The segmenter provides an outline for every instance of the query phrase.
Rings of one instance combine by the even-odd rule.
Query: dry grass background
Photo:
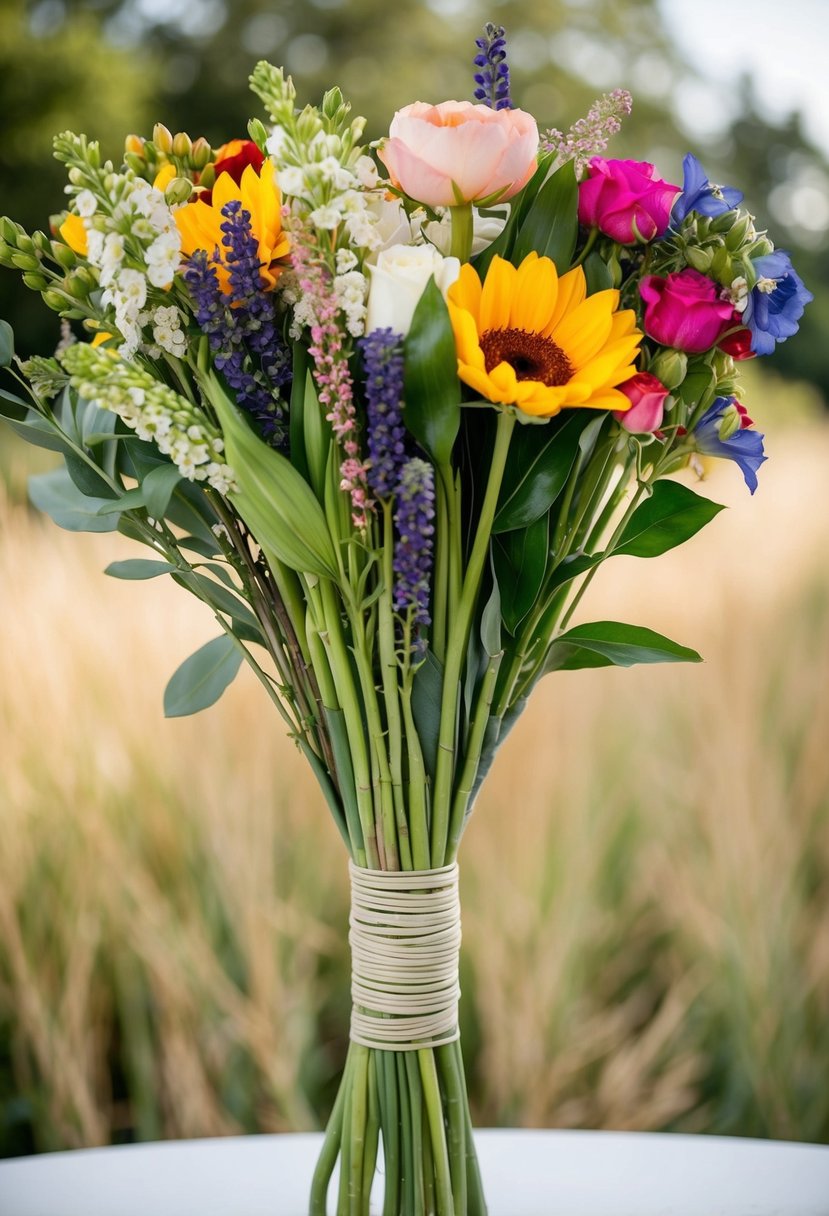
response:
[[[597,581],[583,617],[612,616],[655,627],[704,652],[705,665],[561,674],[547,680],[500,755],[463,844],[464,1037],[478,1122],[727,1132],[829,1140],[829,568],[829,432],[817,425],[778,436],[753,501],[732,466],[716,468],[709,492],[733,506],[690,544],[652,564],[617,558]],[[136,549],[116,537],[69,536],[7,501],[0,512],[0,585],[4,610],[0,654],[0,1152],[99,1144],[127,1138],[184,1137],[314,1127],[331,1101],[347,1025],[346,876],[342,846],[311,781],[258,687],[243,675],[215,708],[194,719],[162,720],[161,690],[176,664],[216,631],[205,609],[160,580],[138,586],[106,579],[102,567]]]

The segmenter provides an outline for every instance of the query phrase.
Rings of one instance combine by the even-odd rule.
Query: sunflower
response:
[[[238,184],[230,172],[219,172],[208,201],[198,198],[175,211],[174,215],[181,237],[183,255],[188,256],[201,249],[211,256],[218,250],[217,276],[224,291],[229,292],[229,272],[220,257],[224,251],[222,225],[226,220],[221,211],[230,201],[239,200],[249,214],[252,233],[258,242],[261,275],[267,288],[275,287],[281,268],[274,264],[289,252],[289,241],[281,226],[281,195],[275,179],[275,169],[271,160],[265,160],[259,171],[250,163],[244,169]]]
[[[459,378],[492,403],[513,405],[528,415],[546,419],[569,407],[626,410],[631,401],[616,387],[636,374],[635,361],[643,335],[636,327],[633,310],[618,311],[619,291],[607,289],[588,296],[584,272],[580,266],[559,277],[553,260],[530,253],[517,268],[498,256],[493,257],[483,284],[472,265],[463,265],[459,278],[448,291],[447,301],[456,342]]]

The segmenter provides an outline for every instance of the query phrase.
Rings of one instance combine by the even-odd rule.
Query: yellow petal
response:
[[[172,180],[176,177],[176,168],[172,163],[168,163],[157,173],[153,182],[153,187],[163,193]]]
[[[581,267],[576,267],[558,279],[558,294],[553,311],[543,331],[544,336],[551,336],[554,330],[564,316],[578,306],[586,297],[586,281],[584,273]]]
[[[470,312],[450,305],[450,316],[454,332],[458,357],[463,362],[485,371],[485,358],[479,344],[477,331],[473,317]]]
[[[610,333],[612,312],[618,301],[618,291],[605,291],[590,296],[562,319],[551,335],[567,356],[574,368],[578,368],[598,351]]]
[[[510,326],[532,333],[538,333],[544,328],[555,308],[558,291],[558,276],[554,263],[548,258],[540,258],[530,255],[522,263],[517,272],[514,295],[510,313]]]
[[[505,329],[509,327],[509,319],[517,273],[516,269],[508,262],[496,255],[489,266],[483,286],[478,325],[481,335],[491,329]]]
[[[88,241],[86,229],[80,216],[70,213],[59,229],[59,234],[68,247],[74,252],[83,256],[88,255]]]
[[[450,306],[455,305],[460,309],[465,310],[471,315],[474,321],[478,321],[482,290],[482,286],[479,276],[473,267],[467,263],[461,267],[459,278],[452,284],[446,296]]]

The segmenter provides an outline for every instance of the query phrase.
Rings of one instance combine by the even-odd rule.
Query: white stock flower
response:
[[[409,331],[416,306],[432,276],[443,295],[460,274],[460,261],[456,258],[443,256],[429,245],[413,246],[400,244],[384,250],[378,255],[376,264],[370,267],[370,288],[367,308],[366,331],[370,333],[378,328],[390,328],[397,334],[406,335]]]
[[[307,191],[307,184],[303,170],[295,166],[289,166],[277,172],[277,182],[282,193],[291,196],[301,196]]]
[[[84,218],[91,217],[97,209],[97,200],[91,191],[87,189],[83,189],[76,196],[75,203],[78,215]]]
[[[337,227],[340,223],[342,219],[342,212],[335,202],[317,208],[311,212],[309,217],[310,221],[316,228],[324,230],[331,230]]]
[[[378,172],[375,164],[371,157],[364,155],[358,158],[354,167],[354,171],[359,182],[365,189],[373,189],[377,186],[378,180]]]
[[[276,124],[272,129],[271,135],[266,142],[266,151],[276,160],[278,160],[283,150],[288,139],[288,134],[284,127]]]

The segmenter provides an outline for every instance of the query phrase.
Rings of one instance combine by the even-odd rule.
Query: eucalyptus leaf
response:
[[[48,515],[59,526],[69,531],[106,532],[115,530],[118,525],[115,516],[102,517],[99,513],[100,509],[108,504],[108,500],[83,494],[74,483],[65,467],[45,473],[31,476],[28,483],[29,497],[34,506]]]
[[[106,500],[99,511],[100,515],[120,514],[125,511],[146,508],[143,486],[139,485],[125,492],[117,498]]]
[[[33,409],[22,398],[0,388],[0,416],[15,433],[27,442],[35,446],[64,454],[72,450],[53,423]]]
[[[0,320],[0,368],[4,368],[10,366],[14,356],[14,336],[12,328],[5,320]]]
[[[237,675],[242,659],[240,651],[231,638],[224,635],[207,643],[184,661],[171,678],[164,692],[164,711],[166,718],[191,715],[214,704]]]
[[[520,227],[512,252],[512,261],[516,266],[533,251],[552,260],[560,274],[565,273],[571,265],[578,233],[578,185],[573,164],[571,160],[559,168],[540,189]]]
[[[557,638],[550,647],[544,667],[545,672],[609,666],[629,667],[636,664],[680,661],[701,662],[701,656],[694,650],[684,647],[662,635],[646,628],[612,621],[600,621],[580,625]]]
[[[404,421],[409,431],[438,465],[448,465],[460,425],[461,412],[455,340],[447,307],[440,291],[432,277],[420,298],[405,345],[404,384]]]
[[[625,555],[648,558],[660,555],[686,541],[715,517],[725,507],[695,493],[679,482],[663,480],[657,481],[649,498],[639,505],[628,522],[614,550],[614,555]]]
[[[173,576],[174,580],[187,588],[216,611],[222,613],[243,624],[260,636],[261,632],[258,622],[249,608],[238,595],[222,584],[215,582],[207,576],[194,571],[177,571]]]
[[[65,461],[67,470],[73,482],[84,495],[92,497],[99,497],[103,499],[116,499],[117,491],[112,488],[102,474],[74,451],[70,450],[65,453]]]
[[[161,519],[165,517],[175,488],[182,480],[182,476],[177,467],[171,464],[159,466],[148,473],[142,483],[142,488],[144,499],[149,515],[154,519]]]
[[[106,575],[124,580],[148,580],[175,571],[177,567],[170,563],[161,560],[143,559],[127,559],[111,563],[103,570]]]

